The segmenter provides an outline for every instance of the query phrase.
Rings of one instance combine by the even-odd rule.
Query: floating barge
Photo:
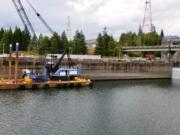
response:
[[[87,79],[78,79],[80,80],[64,81],[50,81],[42,83],[43,82],[39,83],[34,82],[30,83],[26,83],[20,82],[14,83],[13,81],[5,80],[1,80],[0,83],[0,90],[18,90],[33,89],[31,90],[40,89],[57,88],[71,88],[86,87],[84,86],[91,87],[92,85],[92,84],[91,80]]]
[[[40,59],[39,63],[33,58],[31,59],[24,57],[19,56],[19,45],[20,44],[16,43],[16,49],[15,54],[13,57],[12,50],[12,45],[10,45],[10,50],[9,57],[0,60],[1,74],[0,86],[0,90],[15,90],[19,89],[23,90],[28,89],[38,89],[59,88],[68,88],[87,86],[92,86],[92,84],[91,80],[87,79],[80,75],[78,71],[79,71],[78,68],[70,68],[69,64],[69,67],[63,70],[59,67],[66,53],[69,57],[68,49],[66,49],[60,59],[56,62],[54,67],[52,64],[48,65],[45,63],[47,62],[42,59]],[[22,67],[22,61],[28,63],[33,66],[27,66],[25,67],[27,68],[22,70],[19,66],[20,64]],[[40,69],[36,70],[39,64],[43,66],[39,68],[43,70],[40,72],[36,72]],[[6,67],[3,65],[8,65],[8,68],[4,68]],[[70,56],[68,59],[70,64],[70,62]],[[42,76],[42,71],[43,71],[44,74]],[[64,75],[66,79],[63,79]],[[8,78],[7,80],[7,76],[8,74]],[[58,77],[56,78],[53,77]]]

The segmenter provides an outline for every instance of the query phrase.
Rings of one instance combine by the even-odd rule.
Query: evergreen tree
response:
[[[136,33],[129,32],[127,33],[123,33],[120,37],[120,42],[119,40],[120,44],[122,44],[124,46],[134,46],[138,45],[137,42],[138,44],[137,40],[137,36]]]
[[[11,28],[9,29],[11,30],[8,30],[4,31],[3,35],[0,42],[0,48],[1,52],[3,52],[8,53],[9,51],[9,45],[12,44],[13,38],[13,34]]]
[[[40,34],[39,39],[39,54],[44,55],[48,53],[50,49],[50,42],[48,37],[46,36],[42,36],[44,35]]]
[[[162,44],[162,41],[164,37],[164,31],[162,29],[160,35],[160,41],[161,39],[160,44]]]
[[[22,31],[20,28],[16,27],[13,34],[13,48],[15,51],[15,44],[18,42],[20,44],[19,49],[22,51],[27,51],[28,49],[28,47],[30,43],[31,38],[29,32],[24,30]]]
[[[74,54],[86,54],[87,53],[87,49],[86,44],[85,37],[82,31],[81,32],[77,31],[76,32],[76,33],[74,37],[72,49]]]
[[[61,40],[63,48],[69,48],[70,46],[68,42],[68,39],[66,34],[65,31],[64,31],[61,36]]]
[[[50,40],[50,53],[63,53],[61,52],[65,49],[64,48],[61,43],[60,39],[60,35],[59,37],[58,33],[54,33]]]
[[[2,37],[3,36],[4,30],[5,29],[1,28],[0,33],[0,41]]]
[[[116,53],[117,47],[117,43],[112,36],[108,35],[106,27],[105,29],[104,27],[103,34],[100,33],[98,36],[97,41],[96,39],[97,44],[96,46],[95,53],[102,56],[114,56],[118,54]]]
[[[28,51],[38,51],[37,48],[37,40],[34,36],[30,41],[28,48]]]
[[[161,39],[159,35],[155,32],[151,32],[151,33],[144,34],[144,45],[146,46],[159,45],[161,44]]]
[[[161,30],[160,37],[163,38],[164,36],[164,32],[165,31]]]
[[[21,45],[21,50],[27,51],[28,49],[29,43],[30,45],[31,38],[30,33],[28,31],[24,30],[23,32],[22,30],[22,34]]]
[[[138,34],[140,37],[143,33],[142,28],[140,24],[138,32]]]
[[[108,45],[107,56],[116,56],[117,55],[116,52],[117,43],[116,42],[113,38],[114,37],[110,37],[109,42],[108,40]]]
[[[14,40],[13,41],[13,50],[15,50],[15,46],[17,42],[21,45],[19,46],[21,51],[22,47],[21,49],[22,45],[22,33],[20,28],[16,27],[14,32],[13,35]]]
[[[97,45],[96,43],[95,54],[104,56],[105,54],[105,47],[103,43],[103,38],[101,34],[100,32],[96,41]]]

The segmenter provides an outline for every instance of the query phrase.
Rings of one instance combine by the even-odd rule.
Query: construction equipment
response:
[[[23,71],[22,69],[22,77],[24,80],[23,81],[24,83],[28,83],[29,81],[29,83],[34,82],[47,82],[48,81],[48,77],[46,76],[42,76],[40,75],[36,72],[34,72],[28,69],[24,69]]]
[[[26,0],[29,5],[35,13],[36,15],[39,19],[45,26],[49,31],[50,33],[51,31],[51,34],[55,33],[52,29],[47,23],[44,18],[43,18],[39,12],[37,12],[37,11],[33,6],[28,0]]]
[[[37,36],[33,27],[25,10],[20,0],[14,1],[16,0],[12,0],[12,1],[14,5],[21,20],[22,21],[26,31],[30,32],[31,32],[32,36],[36,38],[37,40]],[[30,28],[30,31],[29,30]]]
[[[69,53],[69,49],[66,48],[61,56],[55,64],[53,65],[54,62],[49,65],[48,63],[46,67],[47,71],[47,74],[51,80],[73,80],[74,78],[82,75],[82,71],[80,67],[73,67],[71,59]],[[61,63],[62,65],[62,60],[63,60],[65,55],[67,55],[68,65],[68,67],[60,67]]]
[[[32,36],[36,38],[37,40],[37,36],[33,27],[32,23],[31,23],[29,18],[25,10],[25,9],[22,4],[21,0],[12,0],[13,3],[22,22],[25,28],[25,30],[28,30],[26,31],[31,32]],[[49,31],[52,35],[54,32],[52,29],[43,18],[32,5],[28,0],[25,1],[28,3],[28,4],[32,9],[40,20],[45,26]]]

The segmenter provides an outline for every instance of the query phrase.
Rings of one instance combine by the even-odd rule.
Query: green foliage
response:
[[[119,40],[120,44],[122,44],[124,46],[137,46],[138,44],[139,39],[138,41],[139,37],[135,34],[137,33],[127,32],[129,33],[123,33],[120,37],[120,42]]]
[[[152,32],[152,33],[143,34],[142,37],[142,45],[149,46],[157,45],[161,45],[161,39],[160,34],[159,36],[156,32]]]
[[[5,30],[2,28],[1,27],[0,34],[0,52],[2,53],[4,49],[5,54],[6,53],[10,52],[9,51],[9,45],[12,44],[13,46],[13,50],[15,50],[15,46],[17,42],[20,44],[20,50],[25,51],[27,50],[31,39],[30,36],[30,35],[27,31],[23,31],[19,28],[16,27],[14,31],[11,30],[11,27],[9,30]]]
[[[45,55],[49,53],[62,53],[65,48],[69,48],[70,52],[70,53],[77,54],[86,54],[87,52],[86,41],[85,36],[82,31],[76,31],[75,35],[73,40],[69,41],[65,32],[65,31],[60,35],[56,33],[49,37],[41,34],[37,40],[35,37],[31,37],[29,32],[26,31],[28,30],[21,30],[21,29],[17,27],[13,30],[11,30],[11,28],[8,30],[1,28],[0,31],[0,52],[2,53],[4,49],[5,54],[9,52],[9,44],[13,44],[13,50],[15,50],[15,44],[18,42],[20,45],[20,50],[22,51],[26,51],[33,52],[37,54]],[[161,44],[161,42],[164,36],[164,33],[162,29],[160,34],[154,32],[146,34],[143,33],[140,26],[138,34],[132,32],[122,33],[120,37],[118,42],[114,39],[112,35],[109,35],[105,27],[104,31],[98,35],[96,42],[95,54],[101,55],[104,56],[120,56],[122,53],[122,47],[125,46],[133,46],[144,45],[146,46],[157,45]],[[142,55],[142,53],[135,53],[131,55],[133,55],[137,56],[138,55]]]
[[[102,55],[100,56],[105,56],[105,44],[103,42],[103,36],[100,34],[99,34],[96,41],[97,44],[96,45],[95,54]]]
[[[48,37],[46,36],[42,36],[44,35],[40,34],[39,39],[39,54],[42,55],[46,55],[48,52],[50,48],[50,41]]]
[[[61,49],[63,50],[64,47],[61,46],[60,41],[60,35],[59,37],[58,33],[54,33],[50,40],[50,53],[60,53]]]
[[[37,49],[38,43],[37,45],[37,40],[34,36],[30,41],[30,42],[28,46],[28,51],[39,51]]]
[[[157,32],[146,33],[146,34],[142,32],[142,30],[140,26],[139,29],[138,34],[130,32],[126,33],[123,33],[120,37],[120,41],[119,39],[120,44],[122,44],[124,46],[146,46],[161,45],[161,42],[164,36],[164,34],[163,29],[159,35]],[[143,53],[135,52],[131,53],[128,54],[131,56],[143,56]]]
[[[143,57],[144,53],[142,52],[131,52],[127,54],[131,57]]]
[[[4,31],[4,32],[1,39],[0,43],[0,47],[1,53],[3,52],[8,53],[9,51],[9,44],[11,44],[13,40],[13,34],[11,29],[9,30]]]
[[[28,49],[29,43],[30,45],[31,38],[30,33],[24,30],[23,32],[22,30],[21,44],[20,42],[21,47],[20,45],[20,50],[22,50],[27,51]]]
[[[4,29],[2,28],[1,27],[0,34],[0,39],[1,39],[4,33]]]
[[[164,32],[165,31],[161,30],[160,37],[163,38],[164,36]]]
[[[86,42],[85,37],[82,31],[81,32],[77,31],[76,32],[76,33],[74,37],[74,39],[72,45],[72,53],[75,54],[86,54],[87,52]]]
[[[64,30],[63,33],[61,35],[61,42],[63,47],[65,48],[69,48],[70,47],[67,36]]]
[[[96,47],[95,52],[97,55],[106,56],[115,56],[119,55],[118,51],[117,50],[121,49],[120,48],[119,46],[119,49],[116,48],[118,48],[118,44],[114,39],[112,36],[108,35],[107,31],[106,30],[105,28],[102,34],[100,33],[98,36],[96,41],[97,43]]]
[[[141,28],[139,28],[138,36],[136,33],[129,32],[127,33],[123,33],[120,37],[120,41],[119,39],[120,44],[122,44],[124,46],[138,46],[140,45],[145,46],[160,45],[163,37],[164,37],[164,34],[162,30],[160,36],[157,32],[153,32],[149,33],[146,34],[142,32]]]

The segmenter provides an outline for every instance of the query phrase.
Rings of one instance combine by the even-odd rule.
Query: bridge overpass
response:
[[[180,45],[156,45],[152,46],[139,46],[131,47],[133,46],[129,47],[131,46],[127,47],[124,47],[122,48],[123,52],[169,52],[173,51],[177,52],[175,51],[180,51]]]

